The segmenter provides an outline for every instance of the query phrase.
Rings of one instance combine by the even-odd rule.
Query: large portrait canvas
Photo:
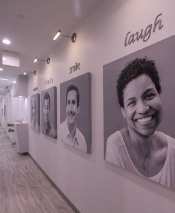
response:
[[[175,107],[175,96],[173,95],[175,91],[175,85],[174,81],[175,77],[174,66],[175,44],[175,35],[166,39],[112,62],[103,66],[103,70],[104,116],[104,156],[106,161],[143,177],[147,178],[171,189],[175,190],[175,115],[174,111]]]
[[[42,125],[42,133],[48,136],[53,138],[57,138],[57,89],[55,86],[41,92],[41,105]]]
[[[38,93],[36,94],[31,96],[31,127],[34,131],[39,132],[40,130],[40,94]]]
[[[62,83],[61,82],[60,89],[60,140],[67,145],[71,146],[76,149],[84,152],[90,154],[91,152],[91,74],[87,73],[82,75]]]

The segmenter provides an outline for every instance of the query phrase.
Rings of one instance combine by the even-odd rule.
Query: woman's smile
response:
[[[139,118],[134,121],[138,122],[140,124],[145,125],[150,124],[153,118],[153,116],[146,116],[148,117]]]
[[[130,82],[126,87],[124,91],[124,107],[122,110],[123,113],[126,118],[128,124],[128,128],[134,130],[134,132],[136,132],[145,136],[147,135],[148,136],[154,132],[158,126],[161,120],[162,116],[162,108],[161,101],[154,84],[150,78],[146,75],[140,75],[140,76]]]

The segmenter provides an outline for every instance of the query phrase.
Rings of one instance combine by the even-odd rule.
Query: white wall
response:
[[[4,97],[3,97],[0,103],[0,123],[2,126],[3,128],[4,124],[4,115],[2,114],[2,110],[4,110]]]
[[[172,0],[149,0],[145,1],[141,0],[102,0],[98,6],[90,13],[74,31],[79,35],[76,44],[71,43],[68,39],[62,37],[60,42],[55,42],[58,46],[50,53],[51,63],[39,68],[36,76],[30,76],[29,83],[29,97],[34,94],[52,86],[57,86],[58,134],[59,137],[59,126],[60,114],[59,110],[60,96],[60,83],[87,72],[92,72],[92,154],[88,155],[68,147],[61,143],[59,139],[55,140],[41,134],[36,134],[30,128],[29,133],[29,151],[32,156],[48,175],[71,201],[82,213],[104,213],[108,212],[113,213],[119,212],[120,213],[151,213],[155,212],[164,213],[174,213],[175,207],[175,192],[128,172],[108,164],[104,160],[103,117],[103,65],[164,39],[174,34],[174,21],[175,2]],[[154,22],[155,18],[161,12],[164,27],[160,31],[156,31],[147,42],[140,41],[126,47],[124,45],[124,41],[127,31],[135,32]],[[82,65],[79,71],[69,74],[69,67],[73,66],[77,61]],[[53,83],[46,85],[44,80],[54,79]],[[33,89],[37,87],[39,88],[34,93]]]
[[[0,125],[2,125],[2,99],[0,102]]]

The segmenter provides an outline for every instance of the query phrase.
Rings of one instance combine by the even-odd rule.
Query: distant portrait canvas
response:
[[[175,115],[174,111],[175,107],[175,85],[174,81],[175,77],[174,66],[175,44],[175,35],[145,48],[103,66],[103,83],[104,105],[104,157],[107,162],[133,173],[149,179],[169,188],[175,190]]]
[[[36,94],[31,96],[31,127],[34,131],[39,132],[40,130],[40,94],[38,93]]]
[[[55,86],[41,92],[41,110],[42,120],[41,125],[42,132],[43,134],[56,139],[57,137],[57,89]]]
[[[91,73],[87,73],[82,75],[62,83],[61,82],[60,89],[60,139],[63,143],[83,152],[90,154],[91,152]]]

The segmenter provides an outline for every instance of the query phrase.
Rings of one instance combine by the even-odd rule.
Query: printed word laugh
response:
[[[141,30],[135,33],[133,33],[130,31],[126,34],[125,41],[124,45],[126,45],[124,46],[130,45],[135,42],[140,40],[141,39],[142,39],[144,43],[145,42],[149,40],[152,34],[156,32],[156,30],[161,30],[163,28],[162,19],[161,20],[162,13],[161,13],[157,15],[155,19],[153,24],[149,24],[145,29],[141,29]]]

